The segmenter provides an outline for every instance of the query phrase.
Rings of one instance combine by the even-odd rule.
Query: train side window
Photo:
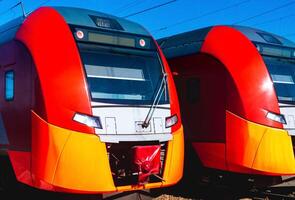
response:
[[[197,103],[199,101],[200,97],[200,80],[197,78],[189,78],[188,80],[187,78],[186,85],[186,90],[187,90],[186,94],[187,100],[188,102],[194,104],[192,103]]]
[[[5,100],[8,101],[12,101],[14,98],[14,71],[12,70],[8,71],[6,71],[5,74]]]

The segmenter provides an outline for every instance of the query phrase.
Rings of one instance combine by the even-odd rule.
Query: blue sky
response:
[[[170,4],[133,16],[127,18],[130,20],[135,21],[141,24],[152,33],[155,38],[159,38],[211,25],[230,24],[234,24],[245,25],[254,27],[284,36],[295,41],[295,0],[217,0],[174,0]],[[149,8],[171,1],[172,0],[81,0],[22,0],[27,13],[37,8],[41,5],[56,5],[80,7],[96,10],[123,17],[143,10]],[[20,7],[9,10],[8,9],[20,1],[14,0],[0,0],[0,24],[14,17],[21,15],[21,11]]]

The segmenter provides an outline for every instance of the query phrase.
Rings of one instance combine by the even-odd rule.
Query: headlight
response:
[[[102,126],[101,121],[99,117],[86,115],[85,114],[75,113],[74,117],[73,118],[74,121],[81,123],[90,127],[102,129]]]
[[[176,114],[175,115],[168,117],[166,117],[165,123],[165,127],[168,128],[173,126],[174,125],[178,122],[178,118]]]
[[[273,112],[268,112],[266,116],[268,119],[278,122],[283,124],[287,124],[286,121],[285,116],[281,114],[271,113]]]

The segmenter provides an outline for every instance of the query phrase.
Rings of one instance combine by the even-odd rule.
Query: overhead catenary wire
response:
[[[270,13],[274,12],[283,8],[289,7],[290,6],[294,4],[295,4],[295,1],[291,1],[287,3],[276,7],[265,11],[252,16],[246,18],[235,22],[232,24],[236,25],[249,21],[258,17],[260,17]]]
[[[252,0],[245,0],[234,4],[232,4],[228,6],[213,10],[205,13],[198,16],[183,20],[160,28],[152,30],[152,31],[150,32],[155,33],[166,30],[173,27],[186,23],[202,18],[208,16],[224,11],[229,9],[234,8],[246,3],[250,2]]]
[[[121,13],[121,12],[134,7],[145,1],[146,0],[136,0],[134,1],[133,1],[123,5],[120,7],[114,10],[113,12],[117,14],[120,13]]]
[[[289,18],[295,17],[295,14],[290,14],[288,15],[279,17],[264,21],[257,23],[251,25],[253,26],[262,25],[271,23],[284,20],[287,19],[291,19]]]
[[[34,11],[34,10],[31,11],[27,13],[25,12],[24,5],[22,1],[19,1],[19,2],[6,10],[1,13],[0,12],[0,17],[10,11],[13,11],[13,9],[19,6],[21,6],[23,17],[26,18],[30,13]],[[43,2],[38,5],[37,8],[49,2],[50,1],[52,0],[47,0]],[[8,29],[12,28],[14,27],[10,27]],[[14,17],[15,16],[11,17],[14,18]],[[5,23],[4,21],[3,25]]]
[[[0,17],[1,16],[7,13],[13,9],[17,7],[22,3],[20,2],[18,2],[18,3],[14,5],[0,13]]]
[[[0,13],[0,17],[5,14],[17,7],[20,6],[21,6],[23,14],[24,12],[24,6],[22,1],[19,1],[19,2],[9,8],[4,11]],[[39,7],[49,2],[50,1],[52,0],[45,0],[47,1],[41,3],[36,7]],[[30,13],[29,11],[28,15]]]
[[[128,14],[130,15],[123,16],[123,18],[127,18],[133,16],[144,13],[145,12],[159,8],[165,6],[169,4],[175,3],[175,2],[179,0],[172,0],[161,4],[159,4],[158,5],[142,10],[134,13]]]

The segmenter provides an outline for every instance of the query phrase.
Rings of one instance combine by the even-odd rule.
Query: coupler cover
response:
[[[159,145],[151,145],[149,146],[135,146],[132,148],[133,164],[132,163],[133,167],[132,166],[133,173],[138,174],[138,184],[143,184],[148,182],[151,175],[156,175],[160,173],[161,164],[160,159],[160,152],[161,146]]]

